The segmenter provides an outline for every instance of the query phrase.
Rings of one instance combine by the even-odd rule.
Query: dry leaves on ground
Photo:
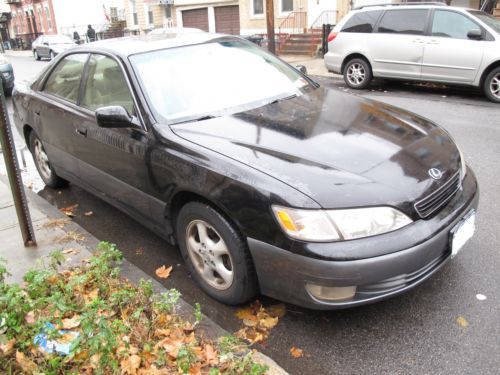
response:
[[[34,372],[35,371],[37,367],[35,363],[26,357],[22,352],[18,351],[16,351],[16,361],[24,372],[29,374]]]
[[[8,355],[13,349],[14,345],[16,341],[14,337],[13,339],[7,341],[3,344],[0,344],[0,352],[5,355]]]
[[[79,205],[77,204],[76,204],[66,207],[60,209],[60,211],[64,213],[66,216],[70,217],[74,217],[74,211]]]
[[[124,375],[126,374],[131,375],[136,375],[141,363],[141,357],[135,354],[131,355],[127,358],[121,361],[120,365],[121,367],[121,374]]]
[[[164,265],[156,269],[155,273],[157,276],[157,277],[165,279],[169,277],[172,270],[172,266],[167,267]]]
[[[70,318],[62,319],[62,328],[68,330],[78,327],[80,324],[80,316],[76,314]]]
[[[68,255],[76,255],[80,253],[80,250],[73,248],[67,248],[62,251],[63,254]]]
[[[242,320],[243,326],[236,334],[236,336],[252,344],[266,340],[269,335],[269,331],[277,325],[280,318],[284,316],[286,312],[286,308],[283,304],[275,305],[265,308],[261,305],[260,301],[256,301],[248,307],[237,311],[235,316],[241,320]]]
[[[299,358],[304,356],[303,350],[295,347],[292,347],[290,350],[290,354],[295,358]]]
[[[34,324],[35,322],[35,316],[34,311],[29,311],[25,316],[25,321],[29,324]]]
[[[73,231],[68,231],[62,236],[58,239],[58,242],[61,243],[66,243],[75,241],[76,242],[80,242],[85,240],[85,236],[77,232]]]
[[[48,229],[58,228],[63,229],[65,226],[66,225],[71,222],[71,220],[66,218],[61,218],[63,219],[51,219],[45,222],[42,226],[43,228]]]

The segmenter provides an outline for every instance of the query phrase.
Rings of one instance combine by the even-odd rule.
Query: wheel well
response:
[[[494,62],[487,67],[482,74],[479,84],[479,87],[482,89],[484,82],[484,81],[489,73],[494,69],[498,67],[500,67],[500,60]]]
[[[28,149],[30,148],[29,140],[31,132],[33,131],[32,127],[28,125],[24,125],[23,129],[23,133],[26,145],[27,145]]]
[[[372,67],[368,59],[363,55],[359,53],[353,53],[349,55],[343,60],[341,67],[341,74],[345,73],[344,72],[344,69],[347,63],[353,59],[358,58],[362,59],[367,62],[367,64],[371,67],[369,68],[373,71]]]

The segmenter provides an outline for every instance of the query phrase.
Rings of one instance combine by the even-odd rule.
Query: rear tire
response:
[[[53,188],[57,188],[62,187],[68,184],[68,181],[65,180],[57,175],[51,165],[42,143],[37,135],[34,130],[30,132],[29,142],[30,150],[33,156],[33,159],[40,176],[46,185]]]
[[[354,58],[345,65],[343,74],[346,85],[354,89],[365,89],[370,83],[373,78],[371,68],[367,61],[363,59],[359,58]]]
[[[490,72],[485,79],[483,85],[483,90],[486,97],[491,101],[496,103],[500,103],[500,67],[497,67]]]
[[[53,60],[55,57],[55,55],[53,51],[51,50],[49,54],[50,60]]]
[[[41,58],[38,53],[36,49],[33,51],[34,57],[38,62]]]
[[[188,203],[182,207],[176,221],[176,233],[181,253],[193,278],[206,293],[215,299],[223,303],[232,305],[245,303],[256,295],[258,291],[257,280],[252,260],[246,242],[233,225],[218,211],[207,204],[197,201]]]

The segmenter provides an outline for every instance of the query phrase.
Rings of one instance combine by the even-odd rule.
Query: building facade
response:
[[[169,27],[175,26],[175,14],[173,10],[173,0],[124,0],[125,17],[128,31],[134,34],[146,33],[154,28]]]

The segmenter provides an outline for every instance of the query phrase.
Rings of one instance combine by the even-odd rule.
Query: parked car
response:
[[[227,304],[240,304],[260,293],[296,304],[321,309],[341,308],[369,303],[402,293],[426,280],[458,252],[474,232],[478,193],[477,181],[450,135],[437,125],[402,109],[322,87],[294,68],[243,38],[206,33],[190,33],[162,39],[137,37],[100,41],[63,52],[30,86],[17,86],[13,95],[15,124],[32,151],[40,176],[49,187],[59,187],[71,181],[121,209],[178,247],[193,277],[207,294]]]
[[[407,80],[424,81],[474,86],[481,88],[489,100],[500,103],[500,21],[488,14],[478,10],[440,5],[396,5],[369,6],[349,12],[334,28],[328,38],[328,51],[324,59],[327,69],[332,72],[342,74],[347,85],[355,89],[363,89],[369,85],[373,77]]]
[[[148,32],[148,35],[167,35],[172,34],[191,33],[199,33],[204,32],[203,30],[196,28],[183,27],[177,28],[173,27],[171,28],[155,28]]]
[[[51,60],[60,53],[78,45],[76,42],[67,36],[63,35],[42,35],[35,40],[32,44],[33,55],[36,60],[40,60],[42,58],[48,58]]]
[[[3,54],[0,54],[0,68],[1,78],[3,89],[3,91],[6,96],[11,96],[14,85],[14,80],[15,80],[13,68],[7,59]]]

